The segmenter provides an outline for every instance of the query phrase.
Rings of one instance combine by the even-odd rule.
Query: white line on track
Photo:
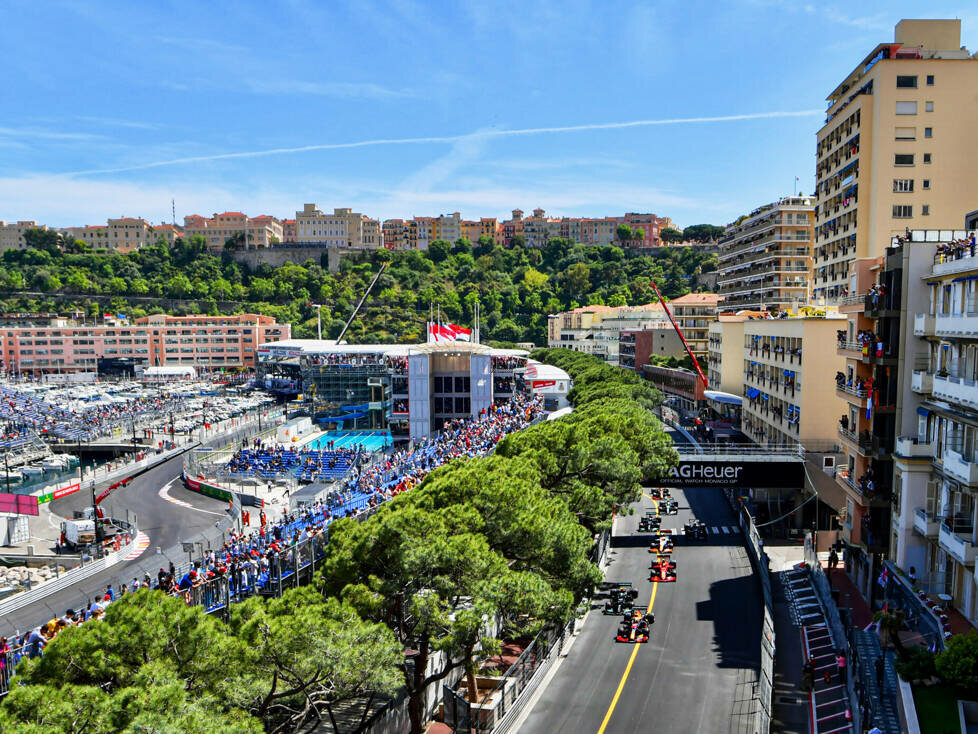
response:
[[[160,498],[179,506],[208,514],[223,516],[225,513],[206,510],[207,509],[198,508],[187,502],[171,497],[168,490],[174,483],[178,481],[178,478],[175,478],[162,487],[158,493]]]

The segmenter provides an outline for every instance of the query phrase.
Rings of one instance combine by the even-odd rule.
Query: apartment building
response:
[[[407,228],[403,219],[389,219],[383,221],[382,228],[384,248],[391,250],[412,249],[407,233]]]
[[[706,368],[707,378],[711,389],[733,394],[740,395],[744,385],[744,324],[749,318],[745,315],[719,314],[716,321],[711,323],[708,330],[708,350]]]
[[[295,243],[297,239],[296,219],[283,219],[281,221],[283,232],[283,243]]]
[[[346,249],[378,249],[384,245],[380,222],[369,218],[348,208],[334,208],[333,214],[325,213],[312,204],[304,204],[303,211],[297,211],[295,218],[295,242],[299,244]]]
[[[36,221],[30,220],[11,222],[0,220],[0,252],[13,249],[26,249],[27,245],[23,234],[30,229],[39,229],[46,230],[49,228],[45,225],[39,225]]]
[[[94,249],[101,249],[109,247],[109,238],[108,227],[105,225],[86,225],[69,227],[64,230],[71,239],[82,241]]]
[[[902,330],[909,345],[900,353],[906,367],[893,456],[893,488],[895,493],[890,548],[891,559],[905,570],[913,566],[923,588],[932,593],[949,595],[954,606],[971,621],[978,624],[978,578],[975,561],[978,551],[978,500],[978,362],[978,266],[973,231],[915,231],[901,249],[906,260],[916,256],[919,263],[910,262],[905,290],[911,299],[903,310]]]
[[[792,196],[761,206],[727,226],[719,243],[718,293],[723,296],[723,310],[734,311],[746,309],[777,312],[790,310],[807,304],[809,300],[814,213],[814,197]]]
[[[580,307],[570,311],[548,315],[548,347],[553,348],[567,348],[601,357],[608,362],[607,343],[595,344],[595,332],[602,319],[618,315],[619,308],[597,305]]]
[[[622,222],[632,228],[633,233],[638,230],[642,231],[643,237],[631,239],[628,247],[642,249],[659,247],[659,232],[663,228],[662,219],[651,213],[626,213]]]
[[[121,321],[99,325],[86,325],[73,320],[43,325],[26,325],[0,328],[0,346],[3,369],[7,374],[37,374],[96,370],[99,357],[132,357],[147,366],[185,364],[204,369],[254,367],[256,345],[290,338],[291,325],[277,323],[273,317],[254,314],[227,316],[192,315],[180,317],[160,314],[138,318],[131,322]]]
[[[184,233],[187,238],[197,235],[203,236],[207,249],[213,252],[223,252],[227,240],[238,240],[242,249],[253,249],[269,247],[283,240],[283,230],[281,222],[277,218],[267,215],[249,217],[241,212],[225,212],[220,214],[215,213],[211,219],[195,214],[184,217]]]
[[[649,364],[652,356],[682,358],[687,354],[679,336],[667,321],[662,321],[652,327],[639,330],[624,330],[619,333],[619,342],[617,350],[619,367],[635,370],[641,373],[643,366]]]
[[[972,92],[978,85],[978,61],[961,45],[960,20],[901,20],[895,27],[894,42],[877,44],[829,95],[825,122],[817,135],[817,150],[814,267],[812,289],[814,297],[833,304],[845,296],[850,263],[855,259],[880,256],[893,235],[909,229],[927,228],[929,222],[948,222],[972,208],[978,197],[978,143],[972,121],[978,117],[978,98]]]
[[[691,350],[698,360],[706,360],[708,352],[709,332],[709,327],[717,318],[717,313],[722,297],[714,293],[690,293],[668,302],[670,310],[677,324],[681,330]]]
[[[761,445],[780,445],[811,441],[823,442],[835,436],[840,400],[826,391],[825,380],[843,368],[845,360],[830,348],[845,320],[836,313],[816,311],[816,315],[804,314],[787,318],[749,320],[743,323],[743,380],[740,393],[744,397],[742,408],[742,431],[752,440]]]
[[[452,212],[454,213],[440,215],[432,220],[431,240],[439,239],[447,242],[454,243],[461,238],[461,216],[459,212]]]
[[[155,243],[161,238],[170,246],[174,245],[177,239],[184,237],[181,227],[171,224],[163,223],[152,227],[151,242]]]
[[[471,220],[463,220],[460,225],[461,232],[461,236],[467,239],[475,246],[481,238],[487,237],[496,243],[499,229],[498,220],[495,218],[481,218],[477,221]]]

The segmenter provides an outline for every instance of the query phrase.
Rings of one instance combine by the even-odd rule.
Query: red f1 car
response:
[[[651,625],[654,623],[654,615],[648,611],[648,606],[635,606],[630,616],[626,615],[619,625],[616,637],[616,642],[633,643],[646,643],[649,639]]]
[[[667,499],[671,497],[670,489],[663,487],[654,487],[649,490],[649,495],[655,500]]]
[[[669,582],[674,582],[677,578],[677,566],[676,562],[672,560],[670,556],[660,555],[652,562],[651,567],[650,581],[654,583]]]

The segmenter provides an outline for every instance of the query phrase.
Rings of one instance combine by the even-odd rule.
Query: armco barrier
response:
[[[773,693],[774,659],[776,651],[773,610],[773,601],[770,582],[770,565],[754,520],[746,507],[741,507],[739,515],[739,523],[744,532],[748,553],[761,584],[764,610],[760,646],[760,670],[754,696],[756,703],[753,731],[757,734],[766,734],[770,731],[773,705]]]
[[[115,565],[133,549],[138,532],[136,528],[125,521],[112,519],[112,523],[126,528],[131,542],[116,551],[108,553],[101,559],[91,561],[87,564],[65,572],[55,579],[28,591],[15,594],[0,603],[0,618],[17,610],[50,596]]]

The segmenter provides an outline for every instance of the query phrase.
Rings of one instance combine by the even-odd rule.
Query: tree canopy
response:
[[[163,240],[130,253],[93,249],[80,240],[67,242],[50,231],[30,230],[25,234],[29,249],[5,251],[0,258],[0,298],[6,311],[65,311],[70,305],[94,318],[107,311],[138,317],[150,313],[222,313],[261,312],[292,324],[295,338],[309,338],[316,334],[316,311],[311,304],[322,304],[324,336],[334,339],[382,262],[390,262],[351,328],[350,339],[359,343],[422,340],[429,307],[439,307],[444,319],[470,325],[478,302],[484,339],[546,343],[547,314],[584,304],[640,305],[653,299],[648,283],[653,277],[667,298],[676,298],[697,287],[696,277],[713,257],[687,247],[657,249],[649,253],[628,252],[617,246],[590,247],[557,238],[541,248],[527,248],[519,238],[509,249],[497,246],[487,237],[474,246],[466,240],[430,242],[427,252],[379,250],[342,258],[338,273],[329,273],[322,257],[276,268],[264,264],[253,269],[234,259],[241,243],[233,240],[218,254],[208,253],[201,236],[178,240],[172,247]],[[623,244],[645,235],[629,228]]]

